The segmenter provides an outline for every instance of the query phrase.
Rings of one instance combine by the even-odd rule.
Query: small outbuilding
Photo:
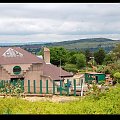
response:
[[[106,77],[106,74],[102,73],[92,72],[88,72],[86,73],[85,74],[85,82],[90,83],[92,83],[93,80],[96,80],[96,84],[97,83],[104,81],[105,81]]]

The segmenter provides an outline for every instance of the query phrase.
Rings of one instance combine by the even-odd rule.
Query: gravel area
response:
[[[55,95],[51,97],[28,97],[22,98],[22,99],[34,102],[35,101],[45,101],[58,102],[65,102],[70,101],[79,100],[80,98],[81,97],[67,96],[57,96]]]

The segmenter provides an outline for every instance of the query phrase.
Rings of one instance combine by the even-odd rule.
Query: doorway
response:
[[[20,80],[21,87],[24,91],[24,78],[11,78],[10,83],[14,85],[14,87],[19,80]]]
[[[96,83],[98,83],[98,76],[96,76]]]

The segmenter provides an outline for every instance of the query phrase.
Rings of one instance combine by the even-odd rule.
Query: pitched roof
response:
[[[27,51],[19,47],[1,47],[0,50],[0,64],[18,64],[23,63],[21,64],[29,63],[27,64],[32,63],[42,63],[43,61],[44,60],[40,59],[31,53],[30,53]]]
[[[73,74],[64,70],[63,69],[56,66],[52,64],[46,64],[44,61],[43,68],[43,74],[47,76],[51,77],[52,80],[60,80],[62,76],[63,77],[72,77],[73,75]],[[61,77],[60,78],[60,76],[61,76]]]
[[[52,80],[59,80],[62,78],[59,76],[66,77],[71,77],[74,75],[72,74],[71,73],[64,70],[63,69],[56,66],[52,64],[46,64],[44,60],[43,59],[39,58],[31,53],[19,47],[1,47],[0,50],[0,62],[1,66],[3,64],[22,64],[20,63],[24,64],[39,63],[43,63],[43,75],[48,76],[50,76]]]

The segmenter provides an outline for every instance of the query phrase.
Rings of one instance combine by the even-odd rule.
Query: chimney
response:
[[[46,64],[50,64],[50,50],[46,47],[44,47],[44,60]]]

